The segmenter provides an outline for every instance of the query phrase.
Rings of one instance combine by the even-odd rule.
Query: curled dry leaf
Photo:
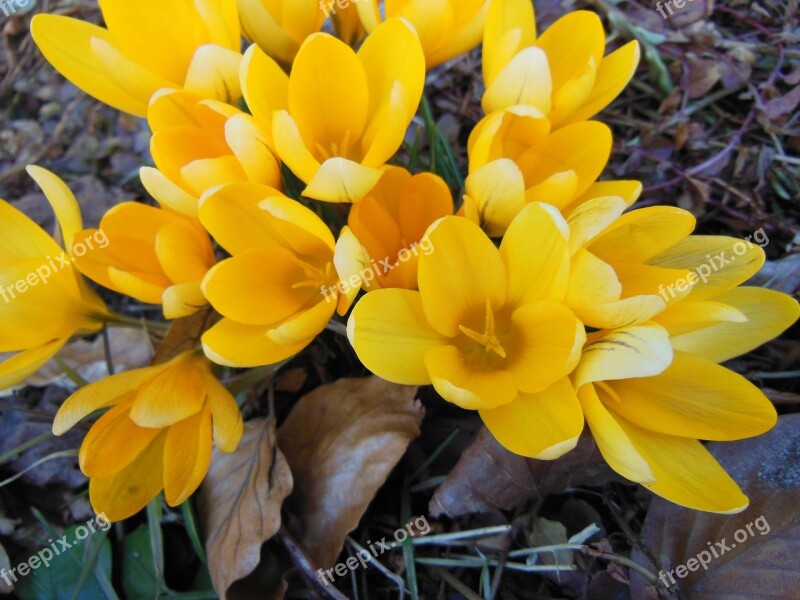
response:
[[[444,514],[453,517],[502,509],[510,509],[527,500],[565,491],[569,487],[577,485],[600,485],[618,478],[603,460],[591,436],[584,434],[575,449],[555,461],[529,459],[513,454],[501,446],[486,428],[482,428],[476,440],[466,451],[434,495],[430,503],[429,510],[434,517]]]
[[[282,453],[274,445],[274,433],[272,423],[264,418],[246,422],[243,437],[237,450],[231,454],[215,452],[209,472],[201,488],[199,499],[199,509],[205,532],[209,566],[215,590],[222,600],[238,600],[282,598],[286,584],[267,561],[262,561],[261,545],[277,533],[281,525],[281,509],[284,500],[292,491],[292,474]],[[275,573],[268,586],[258,574],[262,569]],[[246,577],[254,586],[234,584]]]
[[[346,535],[357,526],[368,505],[406,450],[407,446],[419,433],[424,411],[419,401],[415,400],[417,387],[392,384],[375,377],[361,379],[341,379],[332,384],[322,386],[300,399],[278,432],[279,444],[286,456],[295,479],[295,491],[289,501],[305,530],[297,537],[316,564],[325,568],[332,566],[343,547]]]
[[[800,571],[795,566],[800,549],[800,414],[781,417],[777,426],[770,432],[757,438],[734,442],[709,444],[709,449],[750,498],[750,506],[740,514],[722,515],[693,511],[656,498],[650,506],[642,533],[643,544],[663,563],[664,578],[672,590],[679,588],[685,600],[732,600],[757,598],[761,600],[796,598],[800,584]],[[633,599],[658,598],[656,588],[633,571],[631,581]],[[633,559],[652,571],[660,571],[640,552],[634,552]],[[655,584],[665,590],[663,582]],[[670,569],[676,585],[670,579]]]

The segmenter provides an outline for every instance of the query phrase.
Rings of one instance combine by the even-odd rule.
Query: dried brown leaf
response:
[[[689,55],[687,59],[686,90],[690,98],[699,98],[705,96],[716,84],[720,80],[722,73],[719,63],[713,60],[702,59]]]
[[[357,526],[369,503],[404,453],[409,443],[418,435],[424,411],[420,403],[415,400],[417,387],[392,384],[375,377],[363,379],[341,379],[333,384],[321,386],[299,400],[278,432],[279,444],[286,456],[295,479],[295,492],[289,500],[304,529],[298,539],[316,564],[325,568],[332,566],[343,546],[347,534]]]
[[[579,485],[600,485],[618,478],[605,463],[590,435],[584,433],[577,447],[559,459],[552,461],[529,459],[513,454],[501,446],[487,429],[483,427],[474,443],[467,449],[441,486],[436,491],[430,503],[429,510],[434,517],[444,514],[455,517],[471,513],[487,512],[498,509],[510,509],[527,500],[540,498],[550,494],[563,492],[569,487]]]
[[[274,446],[274,433],[272,423],[264,418],[246,422],[243,437],[237,450],[229,454],[216,451],[208,474],[201,488],[199,499],[200,514],[204,527],[210,571],[215,590],[222,600],[241,600],[282,598],[285,591],[285,585],[270,561],[262,561],[262,544],[274,536],[281,527],[281,509],[284,499],[292,492],[292,474],[282,452]],[[265,570],[274,574],[267,585],[259,575]]]
[[[800,587],[800,573],[795,564],[800,548],[800,415],[781,416],[777,426],[770,432],[757,438],[728,443],[712,443],[708,447],[750,498],[750,505],[744,512],[734,515],[720,515],[693,511],[657,498],[651,504],[642,533],[644,545],[663,561],[665,571],[676,569],[679,565],[696,567],[681,579],[676,571],[673,575],[686,600],[747,600],[757,598],[761,600],[795,598]],[[654,587],[633,571],[632,576],[632,598],[656,598]],[[638,551],[632,558],[653,571],[659,571]],[[706,571],[697,563],[700,552],[709,552]],[[709,551],[713,547],[720,555],[715,558]],[[671,584],[666,572],[664,578]]]
[[[158,347],[152,360],[152,364],[160,364],[168,361],[182,353],[196,348],[203,333],[212,326],[218,316],[207,308],[199,311],[190,316],[175,320],[170,327],[164,339]]]

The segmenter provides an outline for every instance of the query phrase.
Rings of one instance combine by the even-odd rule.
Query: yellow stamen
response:
[[[489,299],[486,299],[485,331],[482,335],[460,324],[458,329],[465,335],[472,340],[483,346],[486,352],[492,351],[502,358],[506,358],[506,353],[495,333],[495,326],[493,310]]]

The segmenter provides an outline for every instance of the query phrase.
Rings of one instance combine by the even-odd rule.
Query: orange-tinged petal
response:
[[[152,304],[160,304],[163,293],[172,283],[163,275],[144,272],[135,272],[123,271],[114,267],[108,267],[108,276],[111,283],[111,289],[132,297],[142,302]]]
[[[129,417],[131,408],[130,402],[124,402],[112,408],[93,424],[81,445],[79,458],[81,469],[87,476],[104,478],[112,476],[131,464],[148,446],[160,432],[159,429],[148,429],[137,426]]]
[[[462,352],[457,347],[450,345],[438,345],[425,352],[424,361],[432,383],[437,392],[446,400],[468,410],[491,409],[513,401],[518,395],[518,390],[512,375],[508,370],[485,368],[479,368],[465,362]]]
[[[70,429],[79,421],[95,411],[116,404],[125,393],[136,388],[168,367],[168,363],[126,371],[99,380],[81,388],[70,396],[60,408],[54,420],[52,432],[56,435],[61,435]]]
[[[521,394],[513,401],[497,408],[480,410],[480,416],[484,423],[501,445],[515,454],[540,459],[549,460],[558,458],[576,446],[584,425],[584,416],[575,391],[568,378],[562,378],[546,389],[536,394]]]
[[[414,291],[398,289],[386,289],[368,293],[355,306],[347,325],[348,337],[360,360],[370,371],[391,382],[409,385],[426,385],[432,383],[424,359],[426,351],[444,344],[446,340],[429,325],[424,313],[420,294]]]
[[[491,300],[491,306],[496,310],[505,304],[508,281],[505,267],[499,253],[491,241],[476,225],[461,217],[444,217],[429,230],[428,237],[435,248],[430,254],[419,256],[418,279],[424,311],[428,321],[440,334],[450,337],[459,335],[459,325],[476,314],[484,315],[487,299]]]
[[[208,471],[212,453],[212,422],[210,406],[206,401],[204,408],[194,415],[170,427],[167,432],[164,447],[163,463],[165,496],[169,506],[178,506],[188,499],[199,486]]]
[[[103,478],[99,477],[90,477],[89,492],[90,499],[93,509],[99,514],[105,514],[110,521],[120,521],[136,514],[158,495],[163,487],[163,451],[166,432],[161,432],[133,462],[113,476]]]
[[[170,366],[142,384],[137,393],[130,412],[130,419],[140,427],[153,428],[168,427],[195,414],[202,409],[205,396],[205,389],[194,360],[187,358],[172,361]]]
[[[206,364],[200,371],[206,389],[212,417],[212,429],[214,442],[219,449],[224,452],[234,452],[243,434],[243,420],[241,412],[233,396],[219,381],[211,372],[210,365]]]
[[[177,219],[172,223],[167,225],[159,230],[155,240],[155,248],[157,257],[165,275],[175,283],[193,282],[202,279],[208,270],[214,264],[215,259],[212,247],[205,231],[187,221]]]
[[[705,359],[686,353],[676,352],[672,364],[662,373],[653,377],[622,380],[608,384],[616,396],[612,411],[644,429],[676,436],[708,440],[729,441],[755,436],[770,430],[777,421],[777,415],[772,404],[759,389],[738,374]]]
[[[296,315],[279,324],[275,328],[268,331],[267,335],[269,339],[281,345],[290,346],[306,342],[312,339],[324,329],[335,312],[336,305],[323,299],[320,292],[320,301],[305,307]],[[315,290],[315,295],[319,290]]]

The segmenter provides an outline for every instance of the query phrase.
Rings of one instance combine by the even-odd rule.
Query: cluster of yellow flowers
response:
[[[164,488],[169,504],[182,503],[200,484],[211,460],[212,440],[222,452],[235,449],[243,427],[237,403],[213,375],[212,364],[248,368],[277,363],[303,350],[337,313],[344,317],[363,290],[346,326],[350,342],[365,366],[384,379],[401,384],[432,385],[443,398],[478,414],[502,446],[524,456],[553,460],[574,448],[586,422],[612,469],[667,499],[695,509],[731,513],[747,506],[746,496],[698,440],[734,440],[763,433],[777,422],[774,407],[755,386],[717,363],[751,350],[785,330],[799,315],[796,301],[777,292],[738,286],[760,269],[765,253],[751,244],[732,262],[666,300],[659,290],[690,275],[711,256],[733,255],[736,238],[691,235],[696,223],[690,212],[666,206],[629,210],[643,189],[637,181],[598,181],[611,153],[610,128],[592,118],[621,92],[635,72],[640,52],[634,41],[605,56],[605,34],[599,17],[587,11],[572,12],[538,35],[531,0],[385,0],[360,0],[330,14],[338,37],[322,31],[331,8],[324,0],[99,0],[106,28],[60,16],[38,15],[32,21],[33,38],[51,64],[85,92],[122,111],[149,119],[155,168],[143,167],[140,178],[160,207],[126,201],[110,210],[99,224],[110,243],[82,256],[70,255],[72,240],[84,237],[77,201],[57,176],[34,166],[29,171],[53,204],[70,265],[19,302],[0,306],[2,351],[18,352],[0,365],[0,386],[16,385],[54,355],[73,335],[98,331],[111,314],[80,276],[145,303],[161,304],[167,319],[183,318],[209,305],[222,317],[202,336],[202,351],[189,351],[166,363],[109,377],[82,388],[65,402],[53,427],[60,434],[97,409],[111,408],[94,423],[79,452],[94,507],[116,520],[133,515]],[[483,43],[484,117],[474,128],[468,142],[469,173],[457,215],[451,190],[439,176],[387,165],[402,144],[423,96],[427,71]],[[16,281],[62,249],[23,215],[3,202],[0,284]],[[353,204],[339,237],[312,209],[316,201]],[[287,169],[304,184],[304,203],[283,193]],[[240,54],[241,35],[254,43]]]

